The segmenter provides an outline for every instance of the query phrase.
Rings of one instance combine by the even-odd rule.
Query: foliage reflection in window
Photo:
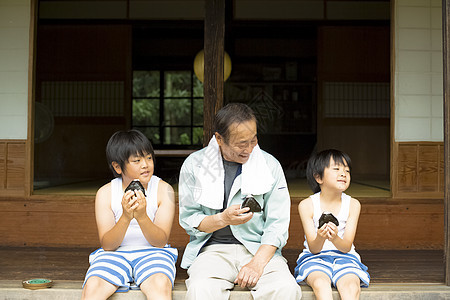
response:
[[[140,130],[156,145],[182,146],[183,145],[201,145],[203,136],[203,84],[194,76],[192,71],[133,71],[133,94],[132,123],[133,127]]]

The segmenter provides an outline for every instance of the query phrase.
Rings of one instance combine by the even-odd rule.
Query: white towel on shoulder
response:
[[[202,162],[195,170],[195,190],[202,192],[194,193],[196,202],[204,206],[214,209],[222,209],[224,197],[224,170],[221,152],[218,143],[213,135],[206,149]],[[259,145],[256,145],[253,150],[247,162],[242,165],[241,193],[244,195],[260,195],[270,191],[274,182],[274,179],[264,157]]]

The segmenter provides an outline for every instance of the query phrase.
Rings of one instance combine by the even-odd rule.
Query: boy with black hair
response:
[[[304,250],[299,256],[294,275],[298,283],[304,281],[311,286],[317,299],[332,299],[332,285],[336,287],[342,299],[359,299],[360,291],[360,286],[368,286],[370,279],[366,266],[362,264],[359,254],[355,250],[353,242],[355,236],[361,207],[359,201],[349,196],[344,193],[350,185],[351,161],[348,155],[338,150],[329,149],[312,156],[308,161],[307,170],[307,180],[315,194],[301,201],[298,208],[305,235]]]
[[[176,268],[177,250],[167,245],[175,211],[174,193],[172,187],[153,174],[154,168],[154,152],[150,141],[140,132],[136,130],[115,132],[108,142],[106,149],[107,161],[116,178],[99,189],[96,196],[95,205],[95,212],[101,248],[93,252],[89,257],[90,265],[83,286],[82,299],[106,299],[117,291],[126,291],[135,286],[140,288],[148,299],[171,299]],[[125,192],[130,183],[135,180],[139,181],[144,190],[132,189]]]

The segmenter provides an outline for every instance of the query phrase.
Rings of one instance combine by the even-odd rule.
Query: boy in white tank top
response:
[[[108,142],[106,149],[107,161],[116,178],[98,190],[95,202],[95,213],[101,248],[93,252],[89,257],[90,265],[83,286],[82,299],[106,299],[117,291],[126,291],[132,288],[140,288],[148,299],[171,299],[173,283],[175,278],[175,263],[178,255],[177,250],[167,245],[175,212],[174,192],[171,186],[154,175],[154,152],[151,143],[139,130],[118,131],[113,134]],[[144,190],[136,189],[125,191],[129,184],[135,180],[139,180]]]
[[[305,248],[299,256],[294,275],[298,283],[305,282],[311,286],[317,299],[332,299],[332,286],[336,287],[342,299],[359,299],[361,285],[366,288],[371,280],[366,266],[362,264],[359,254],[355,251],[353,243],[355,235],[361,207],[359,201],[349,196],[344,193],[350,185],[351,161],[348,155],[338,150],[329,149],[312,156],[308,162],[306,174],[308,182],[315,194],[301,201],[298,208],[305,235]],[[327,219],[321,220],[322,213],[328,214]]]

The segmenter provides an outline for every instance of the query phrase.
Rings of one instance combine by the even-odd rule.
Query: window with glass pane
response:
[[[178,146],[201,145],[203,132],[203,85],[194,75],[192,71],[133,71],[133,98],[132,121],[133,128],[139,129],[156,145],[169,145]]]

